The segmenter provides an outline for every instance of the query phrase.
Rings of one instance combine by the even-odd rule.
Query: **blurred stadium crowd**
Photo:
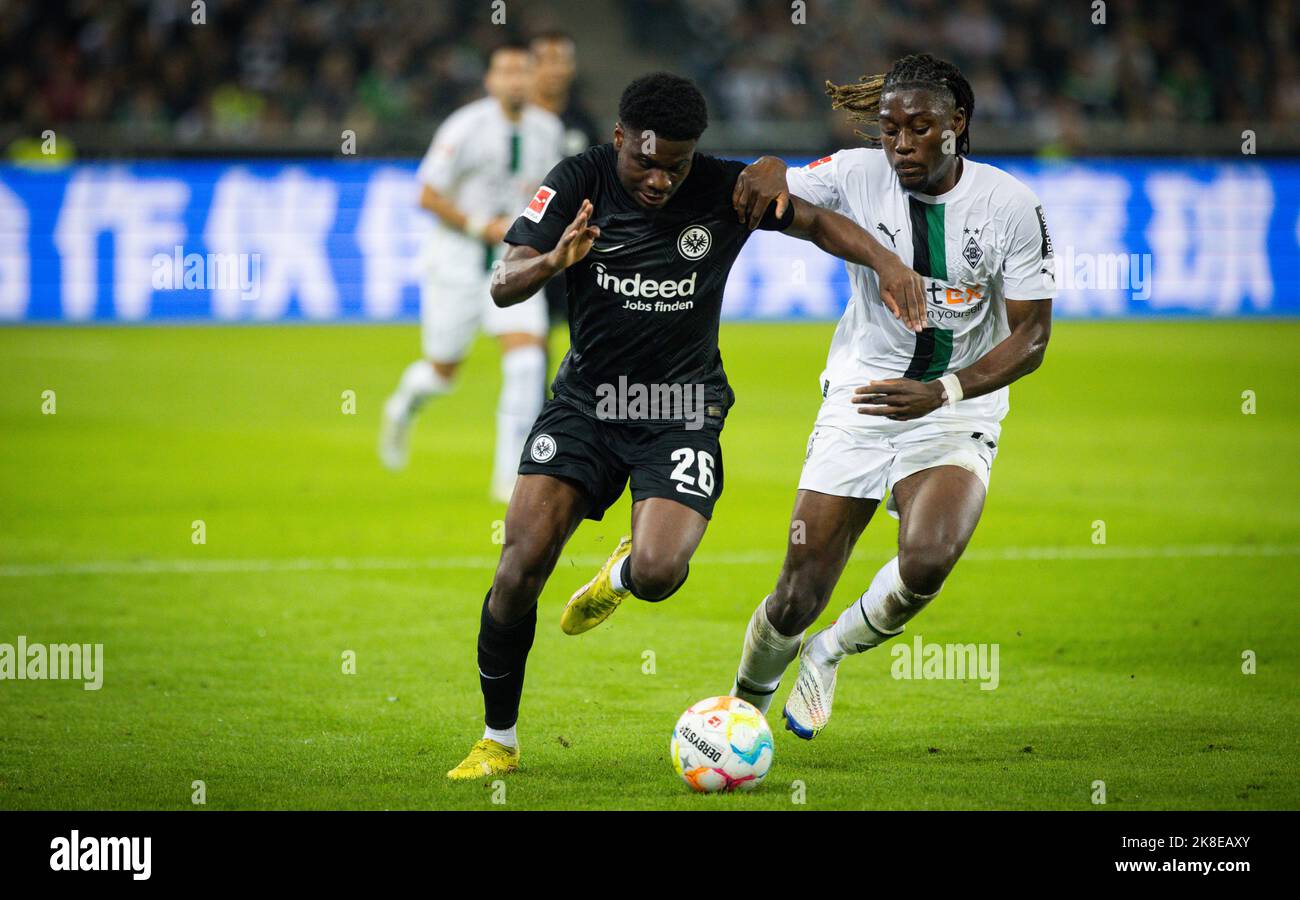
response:
[[[1300,16],[1293,0],[1215,0],[1201,5],[1172,0],[1111,0],[1103,5],[1107,24],[1093,24],[1094,7],[1086,0],[877,0],[808,4],[833,8],[832,15],[810,13],[805,27],[791,28],[791,4],[782,0],[622,0],[630,29],[651,28],[645,39],[711,88],[722,115],[735,120],[801,118],[824,106],[824,81],[849,81],[909,52],[930,51],[959,64],[977,96],[976,119],[1023,123],[1067,111],[1102,120],[1293,122],[1300,117],[1300,75],[1294,50],[1300,45]]]
[[[698,80],[711,95],[715,118],[743,129],[773,120],[827,121],[824,80],[849,81],[907,52],[929,49],[962,65],[977,95],[976,120],[1060,132],[1062,122],[1300,122],[1300,75],[1294,51],[1300,44],[1300,15],[1294,0],[1222,0],[1200,5],[1171,0],[1108,0],[1105,26],[1094,25],[1091,0],[808,0],[807,24],[792,28],[789,0],[609,0],[589,7],[622,17],[626,45]],[[479,94],[485,51],[503,39],[565,26],[574,4],[512,2],[507,26],[492,26],[488,0],[265,0],[208,0],[206,27],[191,27],[191,0],[65,0],[53,3],[0,0],[0,121],[32,130],[69,122],[114,124],[138,134],[177,142],[301,137],[417,125],[423,129]],[[579,43],[579,67],[596,55],[619,51]]]
[[[359,131],[407,119],[436,120],[480,93],[486,51],[508,35],[517,36],[525,22],[513,22],[506,33],[483,16],[483,5],[466,0],[420,3],[403,0],[207,0],[202,27],[193,26],[191,0],[70,0],[52,4],[0,0],[0,70],[0,118],[34,128],[69,122],[113,123],[182,141],[206,138],[253,138],[287,132],[308,136],[337,133],[341,122]]]

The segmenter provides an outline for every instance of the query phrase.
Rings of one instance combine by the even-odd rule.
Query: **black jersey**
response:
[[[618,180],[614,145],[606,143],[558,163],[504,240],[546,252],[554,248],[586,198],[594,205],[591,221],[601,232],[587,257],[564,271],[571,345],[552,387],[555,396],[594,416],[599,389],[612,390],[625,378],[625,385],[703,387],[705,402],[723,416],[734,400],[718,349],[718,329],[723,293],[728,274],[750,233],[732,207],[732,193],[744,163],[695,153],[688,177],[660,210],[640,207]],[[790,208],[781,222],[769,208],[760,227],[771,231],[786,228],[794,216]]]

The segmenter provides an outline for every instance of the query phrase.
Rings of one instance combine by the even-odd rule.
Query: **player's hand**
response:
[[[921,275],[905,264],[896,256],[889,254],[890,261],[877,270],[883,302],[895,317],[902,321],[909,330],[919,333],[927,326],[924,282]]]
[[[733,204],[740,222],[747,225],[750,230],[757,228],[770,204],[776,202],[775,214],[782,217],[789,202],[789,197],[786,179],[787,164],[777,157],[765,156],[746,167],[739,176],[733,194]]]
[[[484,227],[481,238],[484,243],[490,246],[494,246],[502,242],[514,221],[508,217],[500,216],[493,219]]]
[[[564,269],[575,264],[587,255],[599,235],[599,227],[587,224],[594,210],[590,200],[584,200],[575,218],[566,229],[560,240],[550,253],[553,263],[560,269]]]
[[[859,414],[882,416],[895,420],[904,421],[919,418],[937,409],[944,404],[945,389],[940,381],[924,382],[904,378],[871,382],[855,389],[851,402],[858,405]]]

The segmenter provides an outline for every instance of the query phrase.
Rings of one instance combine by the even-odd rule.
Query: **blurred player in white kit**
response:
[[[457,372],[479,329],[500,340],[503,378],[499,400],[491,493],[493,498],[506,503],[512,492],[523,444],[545,398],[547,309],[542,292],[517,305],[498,309],[488,293],[492,268],[504,251],[503,238],[513,221],[534,196],[547,172],[563,157],[564,127],[557,116],[528,101],[534,74],[534,57],[526,44],[504,44],[492,51],[485,79],[486,97],[460,108],[442,123],[419,167],[420,206],[438,218],[421,287],[421,330],[423,358],[410,363],[384,407],[379,449],[382,462],[394,471],[406,466],[410,428],[417,413],[429,399],[452,390]]]

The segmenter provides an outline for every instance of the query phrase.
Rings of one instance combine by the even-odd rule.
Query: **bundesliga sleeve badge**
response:
[[[556,195],[555,189],[543,184],[538,190],[521,215],[535,223],[539,223],[544,215],[549,205]]]

